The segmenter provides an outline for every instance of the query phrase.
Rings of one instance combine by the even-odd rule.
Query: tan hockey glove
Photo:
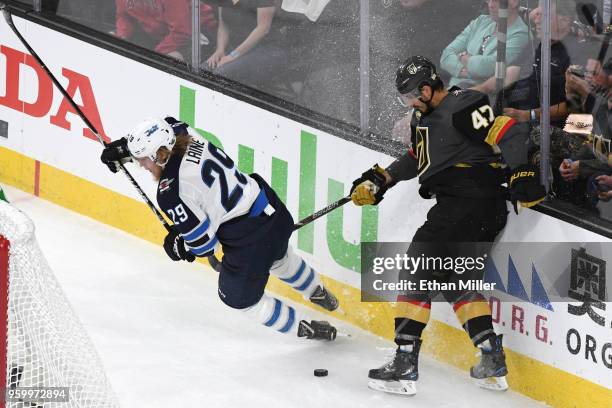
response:
[[[384,169],[376,164],[372,168],[363,173],[362,176],[354,181],[351,191],[351,198],[354,204],[359,206],[368,205],[375,205],[382,201],[384,194],[388,188],[385,185]]]

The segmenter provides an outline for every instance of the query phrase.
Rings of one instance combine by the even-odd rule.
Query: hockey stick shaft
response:
[[[346,196],[330,204],[326,207],[308,216],[296,223],[293,227],[293,232],[301,228],[319,218],[338,208],[351,201],[351,196]],[[221,261],[218,260],[214,254],[208,257],[210,265],[219,273],[221,269]]]
[[[14,24],[11,13],[5,3],[0,3],[0,8],[7,23],[11,29],[19,39],[24,46],[40,66],[75,111],[95,135],[99,142],[104,146],[107,145],[100,135],[96,127],[87,117],[79,106],[75,103],[73,99],[63,87],[27,41],[21,34]],[[171,227],[166,221],[158,210],[123,164],[119,162],[119,166],[141,197],[157,217],[164,227],[170,232]]]
[[[351,196],[346,196],[330,204],[326,207],[316,212],[311,215],[306,217],[295,224],[293,230],[297,230],[319,218],[338,208],[351,201]]]

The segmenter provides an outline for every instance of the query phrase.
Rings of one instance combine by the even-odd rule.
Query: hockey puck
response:
[[[314,376],[319,377],[324,377],[328,375],[328,370],[326,369],[315,369],[314,372]]]

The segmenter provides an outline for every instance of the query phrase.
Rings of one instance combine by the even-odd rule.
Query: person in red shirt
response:
[[[191,0],[116,0],[116,35],[121,38],[147,48],[153,49],[159,53],[168,55],[181,60],[190,55],[191,45],[191,17],[192,4]],[[208,38],[214,37],[211,33],[215,33],[217,24],[214,9],[208,4],[201,2],[200,11],[201,33]]]

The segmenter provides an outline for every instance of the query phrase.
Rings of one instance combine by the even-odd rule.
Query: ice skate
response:
[[[337,330],[332,325],[325,321],[310,321],[302,320],[299,324],[297,335],[299,337],[306,337],[307,339],[320,340],[326,340],[331,341],[335,340],[337,334]]]
[[[381,367],[376,369],[370,369],[368,377],[369,377],[368,386],[372,389],[385,392],[404,395],[415,395],[417,391],[416,387],[416,383],[418,379],[418,357],[420,346],[420,340],[416,340],[411,351],[405,351],[398,348],[393,359]]]
[[[337,298],[323,286],[319,285],[312,294],[309,299],[313,303],[329,311],[333,311],[337,309],[339,305]]]
[[[502,335],[496,335],[485,341],[491,346],[488,350],[487,347],[479,347],[481,352],[481,358],[479,363],[470,369],[470,375],[478,386],[488,389],[498,391],[504,391],[508,389],[508,385],[506,380],[507,370],[505,359],[505,355],[502,344]]]

